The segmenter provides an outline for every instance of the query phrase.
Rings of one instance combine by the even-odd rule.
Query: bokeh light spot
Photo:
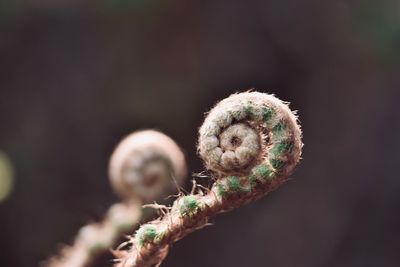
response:
[[[6,200],[11,193],[13,188],[14,182],[14,172],[11,161],[8,156],[4,153],[0,151],[0,203]]]

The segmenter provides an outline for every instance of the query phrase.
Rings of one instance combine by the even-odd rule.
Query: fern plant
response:
[[[192,232],[207,225],[209,218],[217,214],[237,208],[249,202],[256,200],[282,185],[292,173],[300,158],[303,145],[301,139],[302,133],[295,114],[289,109],[288,104],[271,95],[258,92],[245,92],[232,95],[218,103],[208,114],[199,131],[198,146],[199,155],[203,160],[206,168],[212,172],[211,178],[213,182],[211,188],[196,186],[191,194],[179,196],[169,208],[161,207],[165,212],[164,216],[141,226],[134,235],[128,241],[131,249],[125,250],[119,250],[114,253],[118,256],[116,267],[142,267],[159,266],[167,255],[171,245]]]
[[[167,195],[176,189],[176,185],[182,183],[186,175],[186,166],[183,153],[172,139],[162,133],[152,130],[146,130],[133,133],[123,139],[112,154],[109,167],[109,174],[112,185],[117,194],[121,197],[122,201],[110,207],[102,222],[88,224],[80,229],[72,245],[64,247],[59,255],[50,259],[45,265],[49,267],[89,267],[98,256],[113,247],[120,237],[135,228],[143,217],[142,210],[142,204],[152,202]]]

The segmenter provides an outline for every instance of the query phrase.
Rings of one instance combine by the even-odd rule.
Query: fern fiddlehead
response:
[[[120,258],[115,266],[122,267],[142,267],[159,266],[167,254],[170,245],[192,232],[205,226],[211,216],[236,208],[261,197],[281,185],[293,171],[300,159],[302,146],[301,131],[294,113],[289,109],[288,105],[271,95],[257,92],[247,92],[232,95],[219,103],[210,111],[199,131],[198,151],[205,164],[206,168],[213,172],[214,183],[211,188],[204,191],[198,188],[199,193],[182,196],[175,200],[169,213],[157,220],[142,225],[130,241],[132,246],[129,251],[119,251]]]
[[[133,133],[122,140],[113,153],[110,160],[109,171],[110,181],[114,190],[124,200],[111,206],[105,216],[102,222],[88,224],[80,229],[73,245],[64,247],[60,256],[51,258],[45,265],[49,267],[85,267],[90,265],[98,255],[109,250],[124,233],[135,228],[142,218],[142,204],[154,201],[176,190],[176,184],[182,183],[186,175],[186,166],[184,156],[175,142],[167,136],[157,131],[151,130],[146,130]]]
[[[122,140],[113,153],[110,160],[109,174],[111,183],[115,191],[124,199],[139,198],[146,202],[150,202],[166,195],[176,189],[176,185],[172,181],[176,181],[177,184],[181,184],[186,176],[186,165],[184,156],[181,150],[173,140],[164,134],[153,130],[143,130],[132,134]]]

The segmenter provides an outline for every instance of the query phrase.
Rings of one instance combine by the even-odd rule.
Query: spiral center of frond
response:
[[[258,133],[252,128],[248,125],[243,123],[236,123],[226,128],[219,136],[220,147],[223,153],[221,156],[220,166],[225,170],[231,170],[240,169],[249,165],[258,155],[260,151],[260,137]]]

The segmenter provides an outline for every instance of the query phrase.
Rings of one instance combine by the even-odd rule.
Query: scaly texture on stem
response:
[[[162,133],[152,130],[145,130],[131,134],[121,141],[111,156],[109,170],[111,184],[116,192],[123,198],[123,202],[112,205],[105,216],[102,222],[89,224],[81,228],[72,246],[66,246],[61,252],[61,256],[50,259],[47,263],[47,267],[83,267],[88,266],[102,253],[109,251],[115,244],[121,236],[136,227],[142,218],[142,204],[154,201],[176,190],[176,183],[181,184],[186,175],[186,166],[183,153],[172,139]]]
[[[215,180],[211,188],[204,192],[198,188],[198,193],[180,197],[176,200],[168,213],[161,218],[143,225],[130,240],[132,247],[127,251],[118,251],[119,260],[116,266],[121,267],[142,267],[159,266],[167,254],[170,245],[192,232],[205,226],[211,216],[239,207],[264,195],[280,186],[293,171],[300,159],[302,146],[301,137],[301,131],[294,113],[289,109],[287,104],[271,95],[257,92],[246,92],[232,95],[219,103],[209,112],[199,132],[198,152],[205,163],[206,168],[212,171]]]

